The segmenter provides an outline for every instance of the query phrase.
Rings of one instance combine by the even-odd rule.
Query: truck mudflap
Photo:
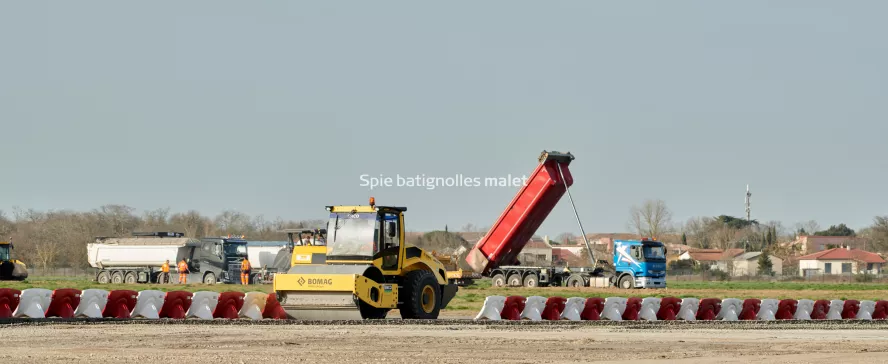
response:
[[[539,164],[519,191],[489,231],[466,256],[466,261],[474,271],[485,274],[495,266],[511,264],[517,260],[517,256],[573,182],[568,166],[574,158],[573,154],[543,151],[539,158]]]
[[[635,284],[637,288],[666,288],[666,282],[665,277],[635,277]]]

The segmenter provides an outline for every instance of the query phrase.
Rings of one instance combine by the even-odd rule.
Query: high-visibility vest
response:
[[[249,261],[245,259],[245,260],[242,261],[242,271],[246,271],[251,269],[251,267]]]
[[[164,263],[162,266],[162,272],[164,273],[168,273],[170,272],[170,268],[168,263]]]
[[[178,264],[178,270],[181,272],[185,272],[187,269],[188,268],[186,263],[183,261]]]

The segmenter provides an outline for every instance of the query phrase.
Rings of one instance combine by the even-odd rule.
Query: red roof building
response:
[[[876,274],[880,274],[886,262],[886,260],[878,254],[858,249],[854,249],[849,247],[842,247],[817,252],[799,257],[799,272],[801,276],[807,276],[823,274],[857,274],[861,273]]]

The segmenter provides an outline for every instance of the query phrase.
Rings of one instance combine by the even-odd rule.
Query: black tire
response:
[[[492,281],[492,286],[497,287],[502,287],[506,285],[506,280],[504,275],[500,273],[493,276]]]
[[[109,272],[103,271],[98,274],[97,278],[97,282],[100,284],[106,284],[110,283],[111,280]]]
[[[390,310],[390,309],[377,308],[370,305],[364,302],[360,302],[360,311],[363,318],[372,320],[375,319],[385,319]]]
[[[124,279],[124,283],[127,284],[134,284],[138,283],[138,278],[135,272],[127,272],[125,275]]]
[[[531,273],[527,275],[524,279],[524,286],[529,288],[533,288],[538,286],[539,280],[536,274]]]
[[[208,285],[217,283],[216,282],[216,278],[214,273],[210,272],[206,273],[203,278],[203,283]]]
[[[111,273],[111,283],[114,284],[123,284],[124,280],[124,277],[122,272],[118,271]]]
[[[508,285],[511,287],[521,287],[523,282],[523,281],[520,274],[514,273],[516,274],[511,274],[508,279]]]
[[[170,275],[171,274],[167,273],[162,272],[157,275],[157,283],[160,284],[167,284],[171,282]]]
[[[619,283],[619,287],[625,289],[630,289],[634,288],[634,280],[632,276],[627,274],[620,278]]]
[[[579,287],[583,287],[585,286],[585,282],[582,277],[575,275],[571,275],[568,279],[566,283],[567,288],[568,287],[572,287],[576,288]]]
[[[417,270],[407,274],[404,281],[402,292],[403,302],[399,307],[402,319],[437,319],[441,306],[441,296],[442,292],[436,278],[430,271],[422,270]]]

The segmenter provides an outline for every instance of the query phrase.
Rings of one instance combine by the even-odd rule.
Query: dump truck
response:
[[[449,282],[461,287],[467,286],[473,284],[475,280],[483,278],[481,274],[469,270],[465,270],[460,267],[458,263],[458,257],[460,253],[466,251],[462,247],[463,251],[458,251],[453,254],[446,254],[433,251],[432,255],[444,265],[446,270],[446,276]]]
[[[494,286],[579,286],[637,288],[665,288],[665,247],[661,242],[651,239],[615,241],[612,259],[597,260],[583,230],[581,222],[569,190],[574,180],[568,167],[575,158],[571,153],[549,152],[544,150],[538,159],[539,163],[525,184],[518,192],[488,232],[467,255],[466,262],[477,272],[491,279]],[[527,266],[521,265],[518,259],[519,254],[564,194],[568,196],[582,234],[590,263],[589,267]]]
[[[176,280],[162,274],[161,268],[165,261],[169,261],[171,274],[177,271],[177,263],[184,258],[189,268],[186,282],[201,282],[206,284],[225,283],[240,283],[240,271],[241,261],[247,256],[246,241],[241,237],[207,237],[200,239],[184,237],[184,234],[176,232],[134,232],[131,237],[97,237],[95,242],[87,245],[88,262],[92,267],[97,269],[95,281],[102,284],[111,283],[117,284],[154,283],[172,282]]]
[[[7,241],[3,242],[0,242],[0,281],[10,281],[8,280],[23,281],[28,277],[28,272],[26,264],[20,260],[15,259],[13,254],[14,246],[11,241]]]
[[[293,252],[293,265],[287,273],[277,274],[274,279],[273,288],[282,307],[291,319],[334,319],[339,320],[384,319],[392,309],[397,309],[403,319],[437,319],[441,309],[445,308],[458,291],[458,285],[448,282],[444,265],[423,249],[405,244],[405,207],[393,206],[377,206],[372,196],[369,205],[357,206],[328,206],[327,246],[295,246]]]

